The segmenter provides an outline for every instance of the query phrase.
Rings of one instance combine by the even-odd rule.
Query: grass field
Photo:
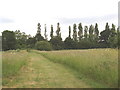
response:
[[[3,64],[3,87],[24,87],[31,88],[35,87],[44,88],[83,88],[87,87],[92,88],[96,88],[113,87],[117,87],[118,83],[118,53],[117,49],[88,49],[84,50],[71,50],[51,51],[42,51],[32,50],[31,52],[21,51],[19,52],[15,51],[11,51],[3,52],[3,60],[2,58]]]
[[[5,85],[9,83],[10,83],[11,79],[11,78],[15,78],[12,76],[15,76],[19,71],[22,67],[22,66],[26,65],[29,58],[28,57],[28,53],[25,51],[18,52],[16,51],[6,51],[8,52],[3,52],[2,57],[2,80],[3,78],[2,85],[6,84]]]
[[[75,70],[80,74],[82,74],[87,77],[98,82],[105,84],[111,87],[117,87],[118,83],[118,51],[114,49],[91,49],[89,50],[74,50],[68,51],[70,50],[60,51],[45,52],[41,52],[42,55],[52,61],[56,63],[60,63],[65,65],[73,69],[74,70]]]

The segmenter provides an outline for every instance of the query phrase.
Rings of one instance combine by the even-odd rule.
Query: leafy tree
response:
[[[44,39],[43,35],[42,37],[41,34],[41,28],[39,27],[41,27],[40,23],[38,23],[38,27],[37,34],[35,36],[36,43],[38,41],[43,41]]]
[[[44,37],[45,35],[45,40],[47,40],[47,36],[46,31],[47,33],[46,27],[46,23],[45,26],[45,30]]]
[[[115,29],[115,25],[113,24],[112,24],[112,28],[111,28],[109,37],[108,42],[110,47],[113,48],[117,47],[118,46],[117,43],[118,45],[118,41],[117,30]]]
[[[60,28],[59,24],[60,25],[61,24],[57,23],[57,30],[56,31],[57,37],[61,37]]]
[[[50,43],[46,41],[40,41],[36,42],[35,46],[37,50],[43,50],[48,51],[52,50],[52,47]]]
[[[26,44],[27,44],[27,48],[34,48],[35,46],[36,41],[34,37],[30,37],[29,39],[28,37]]]
[[[87,35],[88,31],[88,26],[85,26],[84,29],[84,38],[87,39],[88,37],[88,33]]]
[[[51,25],[51,29],[50,36],[52,40],[53,37],[53,25]]]
[[[79,23],[78,27],[79,31],[78,30],[79,42],[81,40],[83,36],[83,32],[82,23]]]
[[[69,38],[71,38],[71,27],[69,25]]]
[[[76,28],[77,30],[76,26],[77,27],[75,23],[73,26],[73,40],[76,41],[77,41],[77,31]]]
[[[92,25],[90,25],[89,30],[89,40],[92,41],[94,40],[94,33],[93,35],[94,30],[94,26]]]
[[[95,27],[94,35],[95,37],[95,41],[98,41],[99,35],[98,24],[96,22]]]
[[[69,25],[69,35],[64,41],[65,49],[75,49],[76,47],[75,42],[72,38],[71,40],[71,27]]]
[[[72,39],[69,37],[67,37],[64,42],[65,48],[66,49],[77,49],[77,42]]]
[[[16,48],[19,49],[26,48],[27,47],[26,42],[28,38],[29,36],[30,38],[30,35],[26,35],[25,32],[20,32],[20,30],[17,30],[13,33],[15,33],[16,43]]]
[[[17,49],[16,48],[16,44],[15,33],[12,31],[6,30],[2,32],[2,48],[4,51],[9,50]]]
[[[104,30],[100,33],[101,37],[100,35],[100,40],[106,43],[107,43],[108,40],[110,35],[110,29],[108,23],[106,23],[105,30]]]
[[[117,33],[118,43],[117,46],[118,44],[118,49],[120,49],[120,27],[117,28]]]
[[[39,22],[37,26],[38,26],[37,28],[38,30],[37,29],[37,34],[40,34],[41,36],[41,26]]]
[[[50,38],[50,43],[51,43],[54,50],[59,50],[64,48],[64,42],[63,42],[61,37],[56,36],[54,37],[51,39]]]

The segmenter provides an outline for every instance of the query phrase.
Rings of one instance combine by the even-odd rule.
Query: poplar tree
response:
[[[88,26],[85,26],[84,29],[84,38],[87,39],[88,37]]]
[[[73,26],[73,40],[76,41],[77,41],[77,31],[76,28],[77,30],[76,26],[77,27],[75,23]]]
[[[79,23],[78,28],[79,32],[78,30],[79,42],[81,40],[83,36],[83,32],[82,23]]]
[[[97,41],[99,37],[99,35],[98,24],[96,22],[95,27],[95,29],[94,34],[96,42]]]
[[[89,30],[89,37],[90,41],[93,41],[94,38],[93,34],[94,30],[94,26],[92,25],[90,25]]]
[[[59,24],[60,25],[61,24],[57,23],[57,30],[56,31],[57,37],[61,37],[60,28]]]
[[[51,29],[50,36],[52,40],[53,37],[53,25],[51,25]]]
[[[45,40],[47,40],[47,34],[46,23],[45,26],[45,33],[44,31]]]
[[[71,27],[69,25],[69,38],[71,38]]]

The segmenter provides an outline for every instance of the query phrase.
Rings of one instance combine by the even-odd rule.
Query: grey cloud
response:
[[[0,17],[0,23],[13,23],[14,21],[14,20],[7,18]]]
[[[106,22],[110,20],[113,20],[118,18],[118,15],[116,14],[110,14],[112,15],[100,16],[91,17],[77,18],[68,18],[62,17],[64,18],[58,18],[59,21],[65,24],[69,24],[78,23],[80,22],[89,24],[99,22]]]

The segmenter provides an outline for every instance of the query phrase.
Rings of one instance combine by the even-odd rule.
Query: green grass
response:
[[[69,50],[55,51],[45,52],[47,51],[40,52],[41,54],[42,55],[55,63],[59,63],[69,67],[78,72],[78,75],[82,74],[86,77],[96,82],[100,83],[109,87],[117,87],[118,83],[118,53],[117,49],[90,49],[86,50]]]
[[[10,82],[13,77],[13,76],[17,75],[21,68],[25,65],[26,65],[29,58],[27,52],[23,51],[18,52],[16,51],[6,51],[8,52],[3,52],[2,55],[2,77],[3,81],[2,79],[2,85],[6,85],[6,84],[10,83]]]
[[[84,87],[93,88],[100,88],[117,87],[118,81],[118,53],[117,49],[87,49],[85,50],[70,50],[50,51],[43,51],[31,50],[31,52],[27,52],[23,50],[19,51],[11,51],[3,52],[2,59],[2,67],[3,83],[2,81],[3,87],[24,88],[86,88]]]

